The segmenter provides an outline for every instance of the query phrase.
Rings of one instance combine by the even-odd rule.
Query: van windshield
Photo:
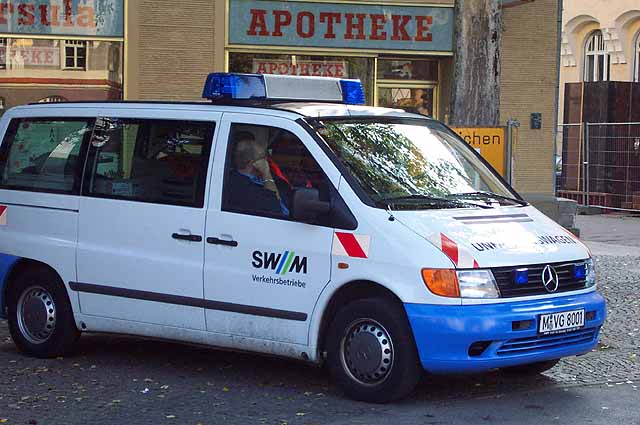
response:
[[[500,180],[456,134],[438,122],[415,119],[376,119],[333,119],[315,121],[311,124],[353,176],[361,188],[378,207],[398,209],[454,208],[488,208],[498,205],[527,205]]]

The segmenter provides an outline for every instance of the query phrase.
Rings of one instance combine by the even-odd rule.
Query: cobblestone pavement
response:
[[[488,400],[497,405],[518,399],[511,417],[505,422],[535,423],[537,416],[556,423],[565,423],[556,414],[549,416],[540,405],[526,400],[567,398],[569,404],[591,419],[592,408],[594,421],[600,423],[640,423],[610,416],[599,421],[597,415],[605,414],[594,403],[601,391],[625,389],[625,397],[635,397],[633,405],[640,405],[640,271],[629,272],[640,263],[638,257],[597,257],[597,263],[601,290],[608,299],[609,316],[598,348],[585,356],[565,359],[546,374],[531,378],[507,376],[497,372],[482,375],[458,377],[426,377],[414,395],[404,402],[383,406],[348,401],[329,383],[325,370],[290,361],[128,337],[104,335],[86,335],[81,338],[78,354],[72,357],[47,360],[29,358],[18,353],[9,337],[6,322],[0,320],[0,423],[15,424],[215,424],[220,423],[261,424],[394,423],[424,423],[461,423],[491,423],[496,416],[491,410],[492,404],[480,403],[489,413],[479,413],[477,400]],[[460,414],[442,422],[436,416],[448,406]],[[587,386],[599,384],[588,397],[579,392]],[[617,400],[617,393],[610,392],[608,397]],[[563,406],[559,401],[555,408],[562,412]],[[574,403],[582,398],[584,405]]]

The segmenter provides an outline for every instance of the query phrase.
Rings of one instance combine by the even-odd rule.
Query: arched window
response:
[[[635,82],[640,82],[640,30],[637,35],[634,44],[635,55],[634,53],[635,60],[634,79]]]
[[[585,47],[584,70],[584,81],[590,82],[595,81],[608,81],[610,74],[610,57],[606,49],[605,41],[602,32],[598,30],[591,33],[586,42]]]

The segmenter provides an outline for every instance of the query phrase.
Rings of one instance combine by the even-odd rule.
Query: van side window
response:
[[[0,188],[33,191],[72,194],[78,194],[84,157],[83,153],[91,134],[94,120],[85,118],[24,118],[11,120],[0,151]]]
[[[232,124],[228,144],[222,205],[222,209],[226,211],[284,219],[289,219],[294,190],[301,188],[314,188],[319,190],[321,200],[329,200],[329,181],[320,167],[299,138],[287,130],[266,126],[243,124]]]
[[[142,119],[98,118],[90,145],[83,194],[90,196],[131,200],[136,201],[197,207],[203,207],[208,162],[215,124],[210,122]]]

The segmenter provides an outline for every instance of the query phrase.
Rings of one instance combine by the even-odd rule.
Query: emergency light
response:
[[[316,101],[340,103],[358,105],[365,104],[364,90],[361,81],[356,79],[344,79],[324,77],[286,76],[263,74],[220,73],[210,73],[207,78],[202,96],[213,101],[224,100],[276,100],[299,101]]]
[[[574,278],[577,279],[585,279],[587,275],[587,265],[588,264],[585,263],[581,264],[576,264],[574,267]]]
[[[525,285],[529,283],[528,269],[526,268],[522,268],[524,269],[516,269],[514,272],[514,280],[517,285]]]

